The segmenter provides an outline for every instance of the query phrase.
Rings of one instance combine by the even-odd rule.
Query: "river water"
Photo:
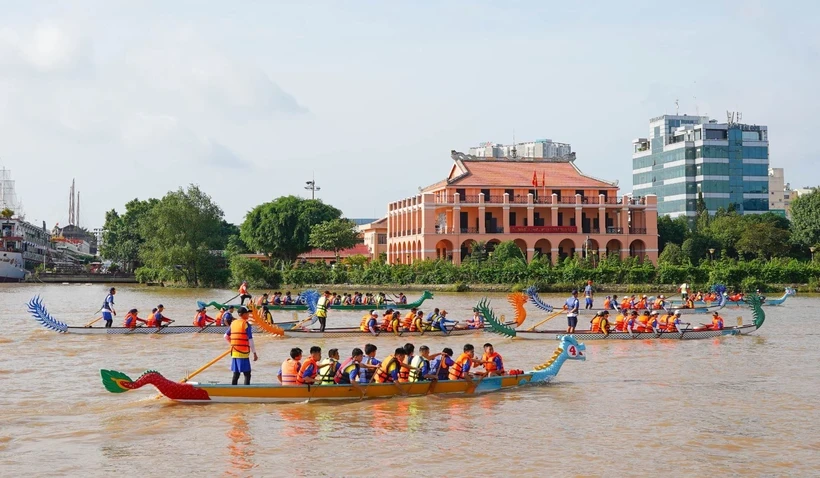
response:
[[[41,295],[54,318],[79,326],[93,317],[107,290],[99,285],[4,285],[0,287],[0,343],[5,356],[0,367],[0,476],[163,476],[465,476],[700,476],[723,473],[732,476],[820,476],[820,368],[820,335],[817,331],[818,298],[792,297],[782,307],[766,307],[767,321],[757,335],[697,341],[587,342],[587,362],[569,361],[551,385],[468,398],[431,397],[347,403],[317,403],[250,405],[182,405],[156,398],[152,387],[116,395],[101,387],[99,368],[120,370],[135,379],[145,369],[155,369],[176,380],[220,354],[226,347],[219,335],[133,336],[82,336],[49,332],[29,318],[24,305],[31,296]],[[188,324],[193,317],[196,299],[225,300],[234,293],[223,290],[179,290],[122,286],[115,298],[120,318],[133,306],[143,311],[163,302],[169,317]],[[546,360],[557,346],[553,341],[518,341],[487,335],[468,338],[476,345],[491,339],[509,367],[527,369]],[[261,335],[255,338],[260,360],[254,364],[253,383],[273,382],[280,363],[294,345],[306,350],[313,344]],[[482,294],[439,294],[424,305],[448,308],[452,318],[466,319]],[[365,341],[353,338],[316,342],[325,349],[338,347],[343,357]],[[414,340],[437,351],[446,345],[458,350],[467,339],[455,337]],[[200,374],[196,380],[229,380],[228,359]],[[358,324],[360,313],[331,311],[329,326]],[[393,336],[374,339],[381,357],[404,341]],[[491,294],[496,312],[514,315],[503,294]],[[722,314],[732,324],[741,313],[750,322],[750,311],[735,309]],[[529,306],[529,325],[545,316]],[[553,329],[565,325],[561,316],[550,323]],[[280,312],[276,319],[287,320],[288,313]]]

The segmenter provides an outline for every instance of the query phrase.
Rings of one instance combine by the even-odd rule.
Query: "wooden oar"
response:
[[[231,352],[230,348],[206,364],[190,374],[184,378],[180,380],[180,383],[185,383],[195,376],[208,368],[226,356]]]
[[[486,376],[481,376],[477,382],[473,380],[470,381],[470,384],[465,392],[465,394],[470,394],[474,393],[476,389],[481,382],[485,377]]]
[[[527,329],[527,331],[532,331],[539,326],[554,318],[558,316],[564,312],[564,310],[558,310],[552,314],[542,321]]]
[[[305,319],[295,324],[291,327],[291,330],[294,330],[299,328],[305,323],[313,318],[313,315],[309,315],[308,318]]]
[[[227,305],[231,301],[238,297],[239,297],[240,294],[238,294],[234,296],[226,301],[222,302],[223,305]]]
[[[103,317],[101,316],[90,322],[85,325],[85,327],[90,327],[95,323],[102,319]]]

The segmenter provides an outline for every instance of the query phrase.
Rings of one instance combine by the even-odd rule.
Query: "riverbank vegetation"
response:
[[[766,289],[768,284],[807,284],[815,290],[820,286],[820,263],[813,261],[813,247],[820,242],[820,191],[799,197],[792,204],[793,221],[774,214],[740,215],[731,208],[709,215],[702,198],[698,199],[699,214],[695,219],[659,217],[659,245],[662,251],[656,266],[641,258],[621,260],[617,257],[570,257],[553,264],[543,255],[528,262],[513,241],[503,242],[491,250],[487,244],[476,243],[461,264],[427,260],[409,264],[386,265],[384,256],[372,261],[362,255],[337,260],[335,264],[310,264],[296,258],[315,247],[338,252],[357,243],[354,224],[342,218],[341,211],[321,201],[284,196],[253,208],[239,227],[225,222],[222,210],[194,184],[186,188],[170,192],[161,199],[129,201],[122,216],[112,209],[106,216],[103,257],[119,263],[124,270],[134,272],[141,282],[167,282],[190,286],[233,286],[246,279],[254,288],[275,288],[282,284],[304,286],[315,284],[401,285],[418,284],[448,284],[455,290],[468,288],[472,284],[501,284],[515,290],[532,284],[546,291],[573,287],[587,280],[609,284],[658,285],[688,283],[704,286],[719,283],[742,290]],[[261,254],[265,262],[243,256],[247,251]]]

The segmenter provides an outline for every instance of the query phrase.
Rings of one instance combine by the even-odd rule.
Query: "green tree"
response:
[[[693,264],[697,264],[707,255],[710,244],[708,236],[698,233],[693,233],[689,238],[685,240],[681,246],[682,254]]]
[[[674,243],[671,242],[666,244],[657,261],[661,264],[678,265],[682,265],[686,259],[681,247]]]
[[[289,261],[295,260],[299,254],[306,252],[311,249],[309,242],[311,226],[341,217],[341,211],[318,200],[308,200],[292,196],[284,196],[258,206],[248,213],[240,228],[240,236],[249,249],[271,256]]]
[[[820,190],[816,189],[810,193],[798,197],[791,202],[791,212],[792,218],[791,223],[792,239],[793,241],[806,247],[820,245]]]
[[[712,243],[718,245],[724,256],[737,257],[737,252],[736,245],[747,225],[748,221],[745,217],[735,213],[724,212],[720,215],[716,215],[710,222],[705,230],[701,231],[704,235],[708,236]]]
[[[514,241],[510,240],[501,242],[495,246],[492,257],[493,261],[503,263],[510,260],[526,261],[525,255],[520,248]]]
[[[685,216],[680,216],[674,219],[665,215],[658,218],[659,249],[663,251],[667,243],[671,243],[681,245],[689,232],[689,224]]]
[[[11,218],[14,214],[14,211],[8,208],[4,208],[0,213],[0,217],[2,217],[7,220]]]
[[[340,218],[313,225],[309,237],[309,245],[315,248],[331,251],[333,251],[338,264],[339,262],[339,251],[345,249],[350,248],[362,242],[360,235],[357,229],[356,224],[349,220]]]
[[[763,259],[767,259],[772,257],[785,256],[789,250],[789,231],[778,228],[770,223],[762,222],[761,223],[749,224],[743,231],[737,243],[737,249],[740,254],[749,255]]]
[[[478,262],[482,262],[486,260],[487,256],[487,245],[486,241],[475,241],[475,240],[470,243],[470,252],[469,256],[471,261]]]
[[[104,226],[103,245],[100,252],[102,257],[121,264],[124,270],[128,272],[133,272],[139,264],[139,254],[141,246],[145,242],[140,227],[140,221],[159,201],[153,198],[143,201],[135,199],[125,204],[125,214],[120,215],[113,209],[106,213]]]
[[[223,281],[225,269],[219,265],[223,258],[215,251],[222,251],[226,245],[226,239],[223,234],[223,212],[197,185],[190,185],[187,189],[170,192],[157,202],[139,221],[139,230],[145,241],[140,250],[140,258],[145,266],[154,276],[162,279],[185,282],[188,286],[216,285]]]

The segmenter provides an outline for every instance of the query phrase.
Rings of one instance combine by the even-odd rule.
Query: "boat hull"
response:
[[[25,279],[26,273],[22,253],[5,251],[0,251],[0,282],[19,282]]]
[[[613,332],[607,335],[585,331],[577,332],[572,334],[578,341],[603,340],[694,340],[736,335],[746,335],[758,330],[753,324],[734,327],[728,327],[721,330],[702,330],[686,329],[682,332],[662,332],[658,334],[651,332],[644,332],[631,334],[627,332]],[[567,335],[566,331],[554,330],[543,330],[541,331],[516,331],[515,338],[527,340],[555,340],[562,336]]]
[[[362,331],[358,328],[339,328],[337,329],[326,329],[323,333],[317,330],[285,329],[284,333],[286,337],[301,338],[331,338],[354,337],[376,337],[369,332]],[[453,329],[445,333],[439,330],[430,330],[423,333],[416,331],[405,331],[397,333],[382,331],[376,336],[399,337],[436,337],[461,336],[477,334],[484,330],[483,329]]]
[[[151,327],[138,327],[133,329],[124,327],[67,327],[63,333],[67,333],[85,335],[148,335],[157,334],[161,335],[184,334],[225,334],[229,328],[228,326],[210,326],[202,328],[192,325],[189,326],[182,325],[178,326],[165,326],[161,328]],[[277,323],[276,325],[280,327],[292,327],[296,322]],[[266,333],[264,329],[254,325],[253,332],[259,334]]]

